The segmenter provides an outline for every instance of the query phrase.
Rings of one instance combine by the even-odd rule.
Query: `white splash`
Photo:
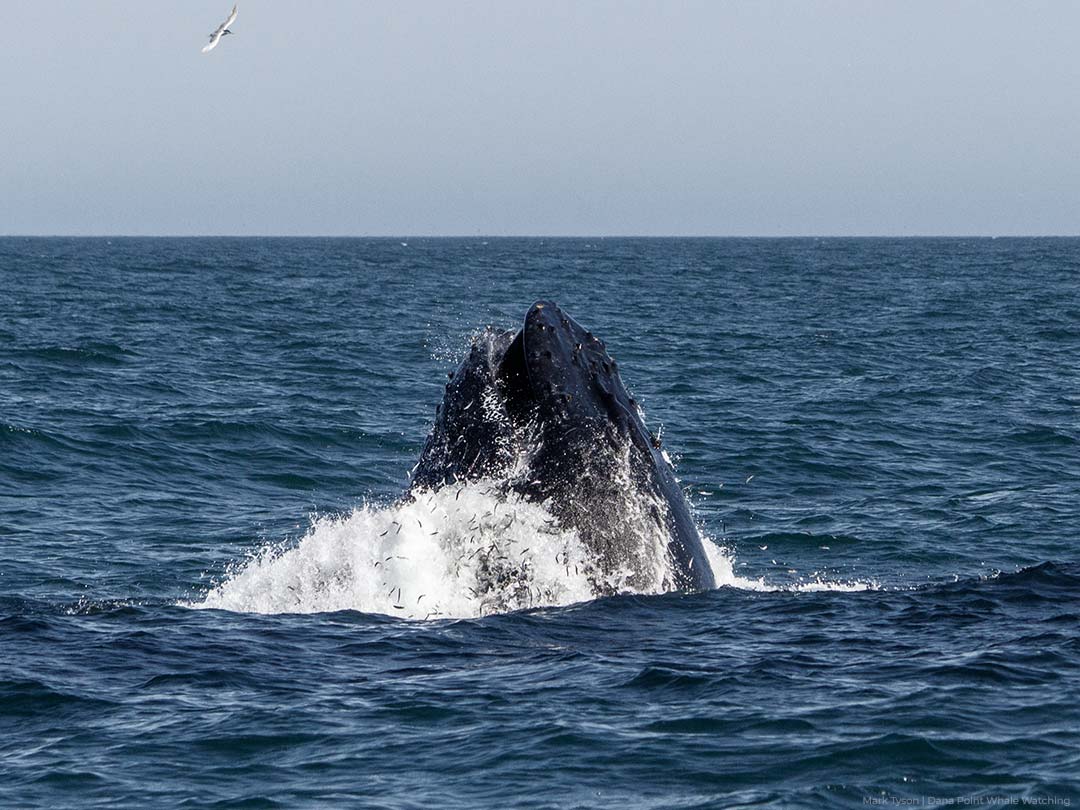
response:
[[[762,592],[820,592],[824,591],[847,592],[877,590],[881,587],[877,582],[870,580],[829,580],[816,573],[806,580],[801,582],[778,584],[768,582],[763,578],[752,579],[738,576],[734,571],[731,557],[727,550],[706,537],[703,544],[712,569],[717,587],[731,587]]]
[[[615,571],[602,580],[577,532],[562,528],[543,506],[532,503],[487,481],[479,484],[447,486],[436,492],[419,492],[413,500],[386,506],[365,505],[344,516],[318,517],[295,547],[268,546],[230,570],[226,579],[208,592],[201,602],[185,603],[189,607],[269,614],[326,612],[352,610],[416,620],[477,617],[531,608],[561,606],[592,600],[599,586],[622,593],[656,593],[662,591],[661,577],[651,577],[645,587],[632,585],[631,571]],[[728,551],[705,537],[704,546],[718,586],[760,591],[856,591],[876,588],[876,583],[812,581],[781,586],[736,575]]]
[[[565,605],[593,599],[595,575],[585,548],[575,531],[563,530],[544,508],[488,483],[444,487],[436,492],[417,492],[414,500],[383,507],[367,505],[346,516],[316,518],[306,535],[292,549],[266,548],[234,570],[195,607],[261,613],[306,613],[352,610],[416,619],[474,617],[535,607]]]

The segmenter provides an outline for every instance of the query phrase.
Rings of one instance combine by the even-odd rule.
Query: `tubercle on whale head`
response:
[[[479,408],[469,403],[479,402],[489,382],[497,384],[501,401],[514,425],[543,423],[567,427],[549,431],[549,437],[572,443],[583,437],[606,438],[615,445],[628,439],[644,453],[660,455],[656,441],[643,424],[637,403],[627,392],[619,376],[617,363],[607,352],[603,342],[581,326],[552,301],[539,300],[530,307],[517,333],[488,329],[475,340],[469,355],[447,381],[445,402],[437,415],[433,438],[442,439],[449,446],[461,441],[471,446],[491,428]],[[480,453],[475,463],[468,464],[463,472],[470,474],[489,467],[488,453]],[[583,430],[589,424],[594,430]]]
[[[550,300],[540,300],[532,305],[525,316],[523,325],[502,360],[498,374],[510,403],[516,404],[521,414],[526,409],[565,416],[571,411],[576,419],[614,426],[621,436],[627,436],[643,449],[652,449],[653,443],[638,416],[636,404],[626,390],[619,376],[617,363],[607,352],[604,342],[583,327]]]

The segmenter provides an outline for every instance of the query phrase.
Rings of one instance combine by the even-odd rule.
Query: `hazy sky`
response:
[[[641,0],[445,0],[241,0],[234,34],[207,56],[199,53],[208,33],[226,16],[233,0],[55,0],[48,2],[6,0],[0,29],[0,234],[1031,234],[1080,233],[1080,2],[882,2],[645,2]]]

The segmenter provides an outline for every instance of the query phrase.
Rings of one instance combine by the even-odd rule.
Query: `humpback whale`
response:
[[[630,397],[604,344],[551,301],[538,301],[528,310],[521,329],[515,332],[488,328],[475,338],[468,355],[450,378],[432,428],[412,475],[409,492],[432,491],[456,482],[497,480],[529,501],[543,504],[560,526],[577,532],[593,558],[589,580],[597,596],[613,593],[626,586],[636,590],[693,591],[714,588],[713,574],[688,503],[658,440],[647,431],[638,404]]]

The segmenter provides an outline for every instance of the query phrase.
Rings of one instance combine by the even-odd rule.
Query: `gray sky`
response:
[[[641,0],[468,1],[396,0],[242,0],[234,34],[207,56],[199,53],[207,35],[228,13],[232,0],[6,2],[0,35],[0,234],[679,234],[726,235],[857,234],[1080,234],[1080,2],[886,2],[648,2]]]

